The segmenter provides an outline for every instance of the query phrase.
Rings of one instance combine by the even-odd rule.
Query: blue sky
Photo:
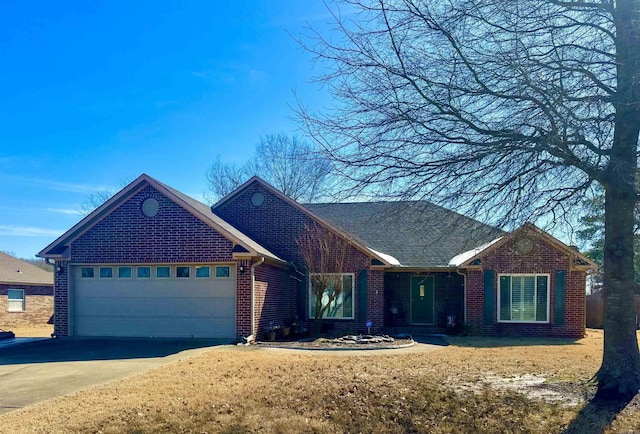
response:
[[[298,126],[291,118],[296,92],[304,103],[314,108],[329,104],[328,93],[309,81],[319,72],[310,54],[301,49],[289,34],[297,35],[309,25],[323,30],[330,17],[322,0],[219,1],[36,1],[4,0],[0,2],[0,249],[25,258],[31,257],[82,218],[76,211],[91,192],[119,187],[122,181],[146,173],[188,194],[198,196],[206,191],[205,171],[218,153],[224,161],[241,163],[250,157],[261,135],[280,132],[296,133]]]

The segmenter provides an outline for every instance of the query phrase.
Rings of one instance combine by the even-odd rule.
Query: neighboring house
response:
[[[293,323],[312,328],[310,280],[296,242],[308,225],[318,224],[351,241],[342,272],[345,291],[331,311],[333,316],[323,320],[328,330],[361,332],[370,319],[373,331],[439,332],[464,325],[474,334],[580,337],[584,334],[586,272],[596,266],[578,252],[529,223],[509,234],[427,202],[399,202],[300,205],[255,176],[211,208],[147,176],[142,175],[38,254],[56,260],[55,295],[55,333],[59,336],[103,336],[208,337],[232,339],[262,334],[271,326]]]
[[[0,251],[0,326],[9,327],[21,324],[45,324],[50,321],[53,314],[53,288],[54,278],[53,274],[27,262],[23,261]]]

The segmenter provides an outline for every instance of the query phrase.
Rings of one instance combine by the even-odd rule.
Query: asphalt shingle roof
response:
[[[49,272],[29,263],[16,258],[3,252],[0,252],[0,283],[13,284],[51,285],[53,285],[54,277],[52,272]]]
[[[401,202],[370,202],[323,204],[304,204],[307,209],[346,232],[351,234],[363,244],[377,251],[393,256],[404,266],[415,267],[434,267],[447,266],[454,256],[504,235],[503,231],[429,202],[425,201],[405,201]]]

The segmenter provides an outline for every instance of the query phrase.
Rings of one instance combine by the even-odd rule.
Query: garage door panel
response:
[[[134,279],[81,279],[78,266],[74,273],[74,324],[75,334],[81,336],[158,337],[184,337],[235,338],[235,280],[231,279]]]
[[[81,280],[76,292],[78,297],[107,297],[122,298],[126,297],[147,298],[173,298],[196,297],[206,298],[213,297],[235,297],[235,281],[227,281],[217,282],[213,281],[199,282],[182,282],[178,281],[166,282],[144,282],[142,283],[134,281],[104,282],[98,281],[89,283],[85,280]],[[207,283],[211,286],[206,287]]]

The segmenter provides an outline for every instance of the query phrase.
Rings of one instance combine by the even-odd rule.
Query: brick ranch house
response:
[[[333,332],[362,332],[370,319],[373,332],[442,332],[449,326],[465,324],[471,334],[573,337],[582,337],[585,329],[585,274],[596,266],[583,255],[529,223],[509,234],[428,202],[393,202],[301,205],[255,176],[211,208],[143,174],[38,254],[55,261],[55,335],[60,336],[186,337],[203,337],[236,340],[252,335],[261,337],[272,326],[290,324],[311,328],[313,315],[309,280],[296,241],[308,225],[317,224],[351,241],[342,273],[344,291],[331,308],[331,316],[323,321]]]
[[[45,324],[50,321],[53,314],[53,295],[54,277],[53,273],[44,270],[36,266],[0,251],[0,328],[31,324]]]

